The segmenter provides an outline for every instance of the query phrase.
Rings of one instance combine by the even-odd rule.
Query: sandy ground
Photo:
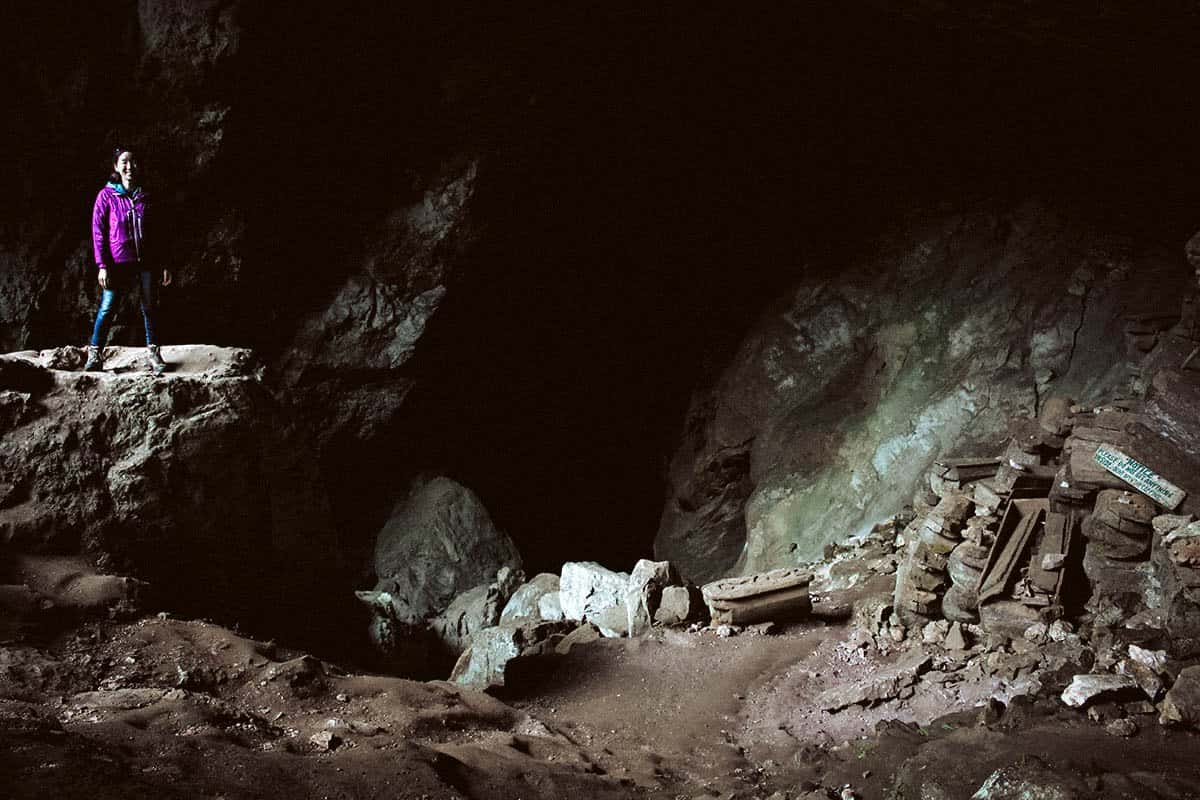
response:
[[[661,630],[639,640],[599,640],[519,671],[495,697],[442,682],[421,683],[390,677],[346,674],[333,665],[202,622],[152,618],[131,623],[98,622],[38,647],[9,644],[0,652],[0,783],[5,797],[444,798],[837,798],[848,783],[859,798],[968,798],[994,769],[1014,763],[1074,782],[1079,797],[1200,798],[1200,734],[1161,729],[1151,714],[1138,721],[1138,734],[1122,739],[1051,697],[1011,700],[1006,707],[969,707],[965,688],[922,679],[907,699],[828,713],[816,699],[825,688],[882,670],[905,654],[883,655],[858,646],[854,630],[842,624],[801,624],[773,635],[718,636],[712,631]]]

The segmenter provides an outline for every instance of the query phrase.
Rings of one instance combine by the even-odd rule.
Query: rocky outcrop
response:
[[[450,165],[415,202],[391,212],[376,233],[364,257],[326,301],[322,309],[303,317],[281,360],[281,382],[325,443],[331,440],[367,441],[383,432],[396,415],[413,385],[413,376],[403,368],[415,355],[417,343],[446,294],[449,277],[459,253],[471,241],[470,206],[479,170],[476,161]]]
[[[349,100],[346,86],[363,83],[281,52],[329,39],[328,23],[317,16],[262,8],[234,0],[126,4],[95,15],[22,10],[12,23],[28,31],[53,26],[61,52],[23,45],[10,54],[20,74],[18,151],[45,154],[38,176],[10,188],[0,226],[0,351],[83,342],[97,308],[98,292],[86,224],[92,200],[109,173],[109,149],[118,142],[137,151],[153,214],[148,230],[154,265],[170,268],[176,280],[163,292],[160,331],[166,342],[229,341],[253,347],[270,367],[267,376],[292,415],[315,432],[317,462],[347,528],[368,535],[394,499],[396,486],[374,487],[364,505],[359,461],[326,457],[331,449],[342,454],[387,428],[415,380],[402,369],[441,302],[473,229],[469,213],[479,164],[428,130],[441,124],[441,106],[422,93],[439,78],[400,82],[385,103],[402,110],[415,94],[429,118],[418,124],[402,111],[404,131],[376,135],[405,155],[385,155],[364,143],[340,149],[377,120],[362,121],[361,98]],[[371,165],[349,179],[352,189],[333,191],[318,176],[331,156],[344,171],[349,158]],[[125,313],[112,328],[110,344],[135,344],[139,335],[137,313]],[[277,72],[284,61],[286,76],[264,86],[259,69]],[[310,114],[314,96],[324,94],[325,115]],[[404,138],[440,144],[415,153]],[[406,57],[388,46],[390,63],[400,71]],[[404,29],[420,29],[422,15],[405,15]],[[292,33],[284,43],[276,33],[284,20]],[[386,162],[395,175],[380,176],[380,160]],[[339,122],[325,129],[317,120],[326,116]]]
[[[988,452],[1003,440],[1009,416],[1032,416],[1052,391],[1084,402],[1129,388],[1133,364],[1177,318],[1178,297],[1188,273],[1179,260],[1033,202],[1011,211],[911,218],[870,258],[831,270],[818,266],[762,318],[714,386],[694,398],[681,445],[670,467],[668,496],[656,542],[656,557],[670,559],[688,577],[705,580],[728,573],[746,574],[816,559],[827,543],[863,531],[907,503],[925,472],[938,457]]]
[[[434,477],[415,480],[404,498],[397,503],[390,518],[376,537],[374,564],[377,581],[373,593],[389,593],[397,619],[407,622],[426,620],[446,610],[458,596],[478,586],[489,584],[502,566],[519,571],[521,559],[511,539],[496,528],[479,498],[469,489],[446,477]],[[499,603],[498,614],[516,586],[512,586]]]
[[[206,614],[235,613],[245,619],[317,603],[310,589],[338,563],[328,512],[306,439],[292,429],[262,380],[262,368],[249,350],[191,346],[162,348],[171,371],[158,379],[145,369],[144,350],[109,349],[106,373],[78,373],[84,355],[80,347],[0,356],[0,539],[10,558],[9,571],[23,572],[34,588],[64,607],[93,598],[122,600],[128,586],[88,574],[86,563],[30,557],[77,554],[106,572],[138,580],[157,607]]]

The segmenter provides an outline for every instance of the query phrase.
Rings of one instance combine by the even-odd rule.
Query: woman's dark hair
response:
[[[122,153],[127,152],[133,152],[132,149],[122,146],[114,146],[110,162],[110,166],[114,166]],[[114,170],[110,173],[109,180],[110,182],[121,183],[121,176]]]

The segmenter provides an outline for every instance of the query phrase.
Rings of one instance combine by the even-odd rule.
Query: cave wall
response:
[[[685,573],[703,581],[729,573],[748,573],[818,560],[826,545],[863,532],[908,505],[937,457],[995,456],[1001,452],[1011,418],[1035,416],[1046,397],[1062,394],[1086,405],[1141,392],[1137,367],[1149,344],[1126,332],[1128,319],[1161,313],[1160,328],[1169,327],[1192,276],[1180,254],[1121,232],[1121,222],[1084,208],[1029,201],[1016,207],[949,214],[937,210],[910,214],[862,260],[810,265],[797,271],[803,276],[753,327],[715,385],[694,396],[681,447],[671,465],[669,494],[655,546],[656,556],[676,562]]]

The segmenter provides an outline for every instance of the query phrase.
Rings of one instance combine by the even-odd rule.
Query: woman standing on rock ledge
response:
[[[155,324],[158,282],[146,255],[143,234],[144,218],[147,205],[146,196],[138,182],[137,161],[132,151],[118,146],[113,152],[113,172],[108,183],[100,190],[95,202],[92,218],[92,239],[99,286],[103,290],[101,304],[96,317],[85,370],[101,370],[103,366],[102,351],[114,311],[122,297],[133,287],[138,287],[151,369],[160,375],[166,367],[159,350]],[[171,284],[171,274],[164,268],[161,283],[165,286]]]

